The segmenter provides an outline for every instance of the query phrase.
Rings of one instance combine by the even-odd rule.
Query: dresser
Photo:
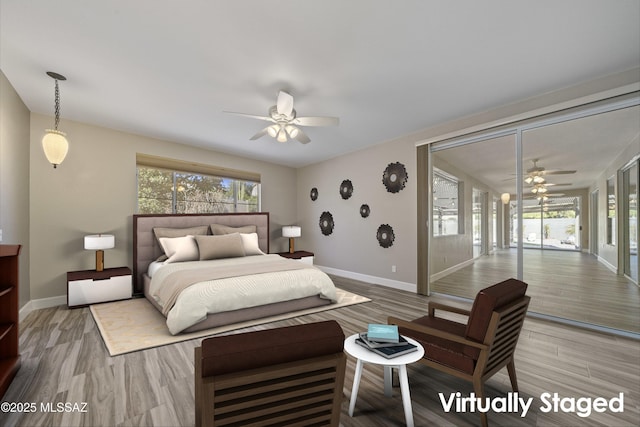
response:
[[[21,249],[21,245],[0,245],[0,401],[20,367],[20,360],[18,344],[19,310],[19,285],[19,256]]]

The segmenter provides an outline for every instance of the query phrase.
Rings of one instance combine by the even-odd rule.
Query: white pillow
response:
[[[199,260],[199,253],[197,243],[193,235],[188,235],[183,237],[169,238],[160,238],[159,241],[164,251],[168,258],[164,263],[166,264],[171,263],[187,261],[195,261]]]
[[[264,252],[259,248],[258,233],[241,233],[242,242],[244,247],[245,255],[249,256],[250,255],[264,255]]]

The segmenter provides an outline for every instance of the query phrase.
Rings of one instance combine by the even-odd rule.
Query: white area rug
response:
[[[140,298],[110,303],[92,305],[90,309],[110,355],[113,356],[145,349],[203,337],[257,325],[338,308],[370,301],[369,299],[337,288],[337,303],[255,320],[238,323],[186,334],[171,335],[166,325],[166,319],[144,298]]]

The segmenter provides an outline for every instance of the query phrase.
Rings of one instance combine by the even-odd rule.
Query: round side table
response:
[[[349,415],[353,416],[361,377],[364,364],[370,363],[384,366],[384,390],[385,396],[390,397],[392,394],[391,378],[392,368],[398,368],[398,373],[406,423],[408,427],[414,426],[407,372],[406,365],[420,360],[424,354],[424,348],[416,341],[408,337],[404,337],[408,342],[417,346],[417,350],[394,358],[388,359],[373,352],[356,343],[355,341],[359,334],[354,334],[345,339],[344,350],[350,355],[357,359],[349,409]]]

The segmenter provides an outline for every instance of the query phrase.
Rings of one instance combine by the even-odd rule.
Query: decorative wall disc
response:
[[[326,211],[321,214],[319,222],[319,225],[323,235],[328,235],[332,234],[334,227],[334,222],[333,217],[331,213],[327,211]]]
[[[404,165],[398,162],[394,163],[390,163],[384,171],[382,181],[388,192],[395,193],[401,191],[405,187],[408,177],[406,169]]]
[[[318,196],[318,189],[315,187],[311,189],[310,193],[310,197],[312,201],[313,201],[317,200]]]
[[[347,179],[342,182],[340,188],[340,193],[342,198],[346,200],[347,199],[348,199],[352,196],[353,192],[353,185],[351,181]]]
[[[367,218],[370,214],[370,208],[368,204],[362,204],[360,208],[360,213],[363,218]]]
[[[395,237],[394,232],[391,226],[387,224],[383,224],[378,227],[377,233],[377,239],[379,243],[383,248],[387,248],[393,245]]]

